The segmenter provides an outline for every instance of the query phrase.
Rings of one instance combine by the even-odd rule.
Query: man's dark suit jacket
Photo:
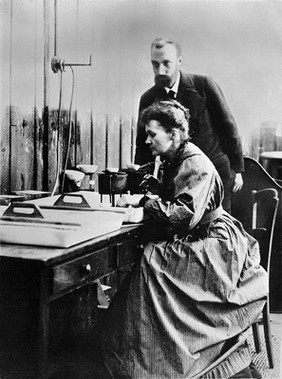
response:
[[[233,186],[235,174],[244,171],[244,166],[242,148],[237,126],[234,118],[222,91],[215,81],[210,77],[202,75],[191,74],[187,74],[180,71],[180,82],[176,100],[190,110],[190,133],[191,141],[196,145],[212,160],[220,175],[224,185],[225,192],[230,192]],[[150,149],[145,143],[146,135],[144,128],[138,120],[137,131],[136,146],[135,163],[141,165],[153,161]],[[154,85],[141,96],[139,110],[139,115],[143,110],[156,101],[168,99],[165,89]]]

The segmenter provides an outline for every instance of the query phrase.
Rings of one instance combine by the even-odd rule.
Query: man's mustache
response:
[[[162,75],[159,74],[155,75],[155,81],[163,81],[170,80],[170,77],[166,75]]]
[[[155,75],[155,83],[157,84],[161,84],[165,86],[170,83],[170,77],[166,75]]]

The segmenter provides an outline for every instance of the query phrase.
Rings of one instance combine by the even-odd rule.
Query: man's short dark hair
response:
[[[177,54],[177,56],[181,56],[182,54],[182,50],[180,44],[175,41],[169,38],[167,38],[159,37],[154,40],[151,45],[151,49],[154,47],[158,49],[159,48],[161,48],[168,44],[175,46]]]

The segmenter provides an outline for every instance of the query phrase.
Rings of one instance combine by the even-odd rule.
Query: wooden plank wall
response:
[[[70,167],[80,164],[97,164],[100,172],[107,166],[123,167],[133,159],[137,110],[141,94],[153,84],[153,78],[148,49],[153,38],[162,35],[164,30],[182,44],[184,54],[183,71],[203,73],[213,76],[222,87],[238,122],[245,152],[257,159],[262,150],[271,149],[282,150],[280,102],[282,85],[277,85],[281,77],[281,65],[278,64],[281,41],[279,27],[281,7],[274,2],[202,2],[162,2],[162,17],[158,18],[159,10],[158,2],[146,2],[146,8],[141,1],[97,0],[0,0],[0,13],[3,36],[1,40],[1,89],[0,94],[1,150],[1,195],[29,189],[53,191],[56,180],[57,166],[62,170],[66,151],[66,142],[70,123],[73,132],[70,153]],[[54,56],[71,63],[88,63],[92,54],[92,66],[73,67],[74,77],[68,66],[62,74],[52,72],[51,61]],[[194,33],[190,26],[198,23],[206,26]],[[74,87],[71,113],[70,106],[72,83]],[[258,27],[263,22],[269,33]],[[253,56],[259,64],[253,69]],[[211,50],[210,41],[218,41]],[[264,77],[264,81],[258,81],[256,77]]]
[[[125,114],[109,108],[101,109],[97,93],[92,94],[90,100],[84,93],[84,89],[92,79],[93,67],[74,68],[74,77],[71,76],[69,67],[66,67],[65,72],[56,74],[51,71],[51,59],[56,50],[60,49],[62,56],[67,55],[60,43],[60,34],[64,31],[57,26],[57,34],[55,43],[55,1],[43,0],[32,0],[27,2],[20,0],[5,1],[4,8],[5,15],[3,28],[8,34],[2,49],[4,56],[1,75],[4,79],[1,103],[1,194],[10,194],[21,190],[58,191],[55,186],[58,168],[61,173],[65,162],[69,129],[72,130],[70,152],[67,168],[72,168],[79,164],[98,164],[98,171],[102,171],[107,166],[124,168],[133,159],[133,147],[132,143],[135,139],[135,120],[132,114]],[[78,40],[80,27],[88,9],[80,12],[80,18],[69,32],[69,40]],[[77,42],[74,55],[76,61],[87,63],[88,56],[79,52],[80,46]],[[74,79],[74,94],[71,99],[71,85]],[[87,187],[87,177],[83,183]],[[68,24],[66,18],[64,28]]]

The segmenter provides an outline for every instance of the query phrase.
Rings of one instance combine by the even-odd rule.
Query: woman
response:
[[[124,282],[109,308],[106,326],[103,330],[102,347],[105,362],[110,378],[162,379],[167,378],[218,378],[253,377],[249,367],[251,360],[249,349],[242,334],[252,323],[262,310],[267,292],[267,274],[259,264],[259,252],[257,242],[243,230],[241,224],[222,209],[222,184],[218,174],[210,160],[196,146],[189,142],[188,111],[176,101],[162,101],[149,107],[143,112],[142,119],[147,135],[147,142],[154,156],[161,155],[163,162],[163,175],[160,182],[147,176],[146,186],[158,193],[159,197],[152,199],[146,196],[137,204],[135,196],[125,196],[119,202],[120,206],[143,206],[145,214],[155,221],[148,223],[147,231],[151,231],[151,241],[146,242],[144,252],[129,276]]]

